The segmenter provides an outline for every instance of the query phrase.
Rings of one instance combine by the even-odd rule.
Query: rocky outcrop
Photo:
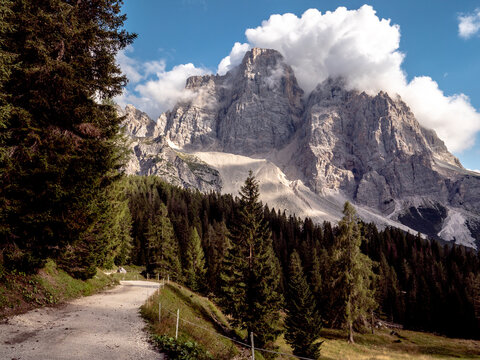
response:
[[[147,114],[137,109],[131,105],[127,105],[125,109],[117,108],[119,115],[124,116],[123,126],[126,133],[133,137],[152,137],[153,135],[156,124]]]
[[[303,110],[302,96],[304,92],[299,88],[292,69],[284,61],[282,56],[276,51],[256,48],[248,52],[239,67],[223,76],[214,76],[192,77],[187,80],[186,89],[192,93],[192,101],[179,103],[172,111],[167,113],[165,135],[176,145],[190,149],[206,149],[248,155],[268,152],[274,149],[280,149],[288,143],[301,121]]]
[[[153,175],[158,176],[172,184],[186,188],[190,188],[197,189],[204,192],[216,191],[220,191],[222,187],[222,183],[218,171],[212,168],[196,157],[177,150],[171,147],[163,136],[156,136],[158,129],[157,124],[144,113],[136,109],[130,105],[124,110],[118,111],[121,115],[126,117],[123,124],[124,131],[129,137],[128,146],[132,154],[124,168],[126,175]]]
[[[395,209],[393,199],[419,195],[435,197],[441,202],[448,201],[448,190],[443,176],[433,169],[435,154],[438,148],[446,150],[443,144],[432,131],[428,132],[431,137],[427,140],[424,135],[425,131],[419,124],[406,104],[399,99],[392,99],[387,93],[381,92],[374,97],[355,91],[346,91],[340,81],[330,80],[320,85],[310,95],[306,109],[302,140],[296,157],[298,165],[303,168],[310,185],[319,193],[324,189],[341,189],[349,198],[390,215]],[[453,156],[448,158],[441,154],[453,166],[461,166]]]
[[[125,127],[132,136],[135,156],[128,168],[130,173],[159,175],[177,184],[205,191],[222,188],[219,172],[188,153],[211,152],[207,159],[217,152],[236,154],[225,159],[243,159],[244,166],[259,166],[258,159],[266,159],[269,165],[264,167],[265,179],[270,189],[290,187],[288,196],[298,196],[295,207],[297,213],[301,203],[311,209],[316,208],[319,219],[331,209],[338,215],[341,204],[335,204],[329,199],[348,199],[357,205],[361,214],[383,224],[397,223],[430,236],[456,241],[475,247],[480,238],[480,176],[463,168],[459,161],[448,150],[433,130],[423,128],[405,103],[399,97],[380,92],[374,96],[361,92],[347,89],[341,79],[330,79],[321,84],[306,98],[299,87],[292,69],[277,51],[255,48],[247,52],[241,64],[223,76],[213,75],[192,77],[187,80],[186,88],[187,96],[171,110],[161,115],[156,124],[135,108],[127,107]],[[227,164],[220,160],[214,162],[225,178],[229,178],[226,169],[238,169],[240,164]],[[268,198],[272,206],[287,207],[285,197],[271,193]],[[299,192],[297,184],[305,184],[306,188]],[[279,183],[274,183],[269,177],[279,177]],[[251,162],[237,156],[241,155],[252,158]],[[229,184],[223,184],[224,188],[233,189]]]

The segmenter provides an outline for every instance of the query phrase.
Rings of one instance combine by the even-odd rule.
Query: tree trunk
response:
[[[349,327],[348,342],[348,343],[352,343],[352,344],[354,343],[353,332],[353,323],[351,322],[349,322],[348,327]]]

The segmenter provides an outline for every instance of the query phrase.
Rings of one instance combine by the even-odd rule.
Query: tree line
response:
[[[310,355],[318,350],[314,342],[322,325],[330,327],[345,327],[352,342],[353,331],[369,328],[373,318],[401,324],[409,329],[426,330],[453,336],[478,338],[480,327],[480,256],[475,250],[455,245],[440,245],[436,240],[427,240],[392,227],[379,231],[374,224],[365,224],[358,220],[351,204],[344,208],[344,217],[337,226],[327,222],[316,224],[310,219],[302,219],[262,205],[259,201],[254,177],[249,176],[238,197],[213,193],[205,194],[172,186],[155,177],[128,177],[126,183],[132,219],[133,248],[131,255],[131,262],[145,265],[150,273],[169,274],[178,281],[218,301],[226,312],[233,316],[235,324],[249,330],[262,329],[256,342],[272,347],[281,322],[285,323],[287,341],[300,343],[299,349],[309,349],[300,339],[311,342]],[[278,319],[279,311],[266,311],[280,308],[284,310],[286,318]],[[262,312],[263,303],[269,308]],[[161,255],[156,249],[163,246]],[[255,256],[259,262],[251,261]]]

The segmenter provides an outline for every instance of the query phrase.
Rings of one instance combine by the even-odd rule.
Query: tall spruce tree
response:
[[[322,326],[322,321],[313,296],[305,276],[300,257],[295,250],[290,257],[288,276],[288,284],[286,300],[286,309],[287,315],[285,321],[285,340],[292,346],[294,355],[305,357],[316,358],[320,355],[320,350],[321,342],[317,342]]]
[[[208,225],[206,237],[206,250],[208,271],[206,276],[209,290],[215,294],[219,293],[218,279],[221,272],[222,266],[227,250],[230,246],[229,232],[224,221],[218,222],[214,221],[212,225]]]
[[[345,325],[348,331],[348,342],[354,343],[353,330],[354,323],[361,318],[367,319],[376,307],[372,282],[374,275],[372,268],[372,260],[367,256],[361,253],[360,248],[362,241],[362,237],[355,209],[348,201],[344,204],[343,217],[339,223],[338,228],[338,233],[334,239],[334,243],[332,261],[332,270],[335,274],[333,278],[334,288],[332,295],[338,298],[341,306],[336,310],[343,315]]]
[[[279,326],[279,315],[283,300],[279,290],[281,273],[278,261],[274,254],[271,236],[271,232],[263,218],[263,208],[259,198],[259,186],[251,171],[240,191],[240,207],[236,216],[235,226],[231,228],[231,246],[228,250],[223,266],[223,271],[221,275],[222,289],[221,302],[226,313],[232,315],[234,325],[247,330],[248,333],[254,332],[256,343],[258,347],[274,348],[274,341],[280,333]]]
[[[2,34],[2,54],[14,54],[13,63],[1,85],[3,109],[8,109],[8,121],[2,120],[0,131],[0,146],[9,156],[0,158],[0,211],[2,223],[8,224],[8,228],[1,227],[0,247],[12,249],[7,257],[25,265],[25,270],[33,270],[47,257],[61,258],[66,251],[86,251],[85,275],[91,273],[91,267],[100,261],[95,254],[98,230],[96,223],[104,210],[108,209],[106,189],[118,176],[123,161],[117,136],[121,120],[112,105],[97,101],[111,98],[121,93],[126,81],[115,61],[117,52],[132,42],[135,37],[122,29],[125,16],[120,14],[122,0],[86,0],[13,0],[4,2],[11,14],[12,29]]]
[[[181,279],[181,269],[179,249],[177,241],[175,238],[173,227],[168,216],[167,209],[164,204],[160,204],[158,212],[154,213],[148,221],[145,235],[147,252],[147,262],[146,267],[147,273],[153,275],[158,274],[162,277],[170,276],[171,279],[177,280]]]
[[[192,227],[189,242],[187,246],[187,252],[186,256],[187,262],[187,266],[185,270],[186,280],[187,285],[194,291],[199,291],[204,289],[206,272],[205,265],[205,259],[204,252],[202,246],[200,237],[197,232],[196,227]]]

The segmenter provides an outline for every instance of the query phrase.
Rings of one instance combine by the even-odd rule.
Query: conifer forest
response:
[[[318,339],[322,328],[344,329],[346,341],[353,343],[357,332],[373,331],[380,321],[410,329],[469,339],[480,339],[480,255],[475,249],[427,238],[392,227],[380,229],[373,223],[365,223],[358,217],[354,205],[345,202],[342,218],[337,224],[296,217],[283,209],[271,208],[260,201],[259,183],[252,172],[245,173],[243,186],[238,194],[205,193],[172,185],[155,176],[126,176],[123,171],[129,155],[128,140],[122,128],[123,117],[118,115],[113,98],[121,93],[127,81],[115,60],[117,53],[134,42],[136,35],[124,30],[125,15],[121,13],[122,0],[1,0],[0,9],[0,283],[10,274],[36,274],[50,259],[75,278],[85,280],[94,277],[98,268],[106,269],[130,264],[141,266],[146,276],[168,278],[214,301],[229,318],[234,327],[255,335],[255,343],[259,348],[272,349],[281,334],[297,356],[312,358],[319,356],[322,344]]]

